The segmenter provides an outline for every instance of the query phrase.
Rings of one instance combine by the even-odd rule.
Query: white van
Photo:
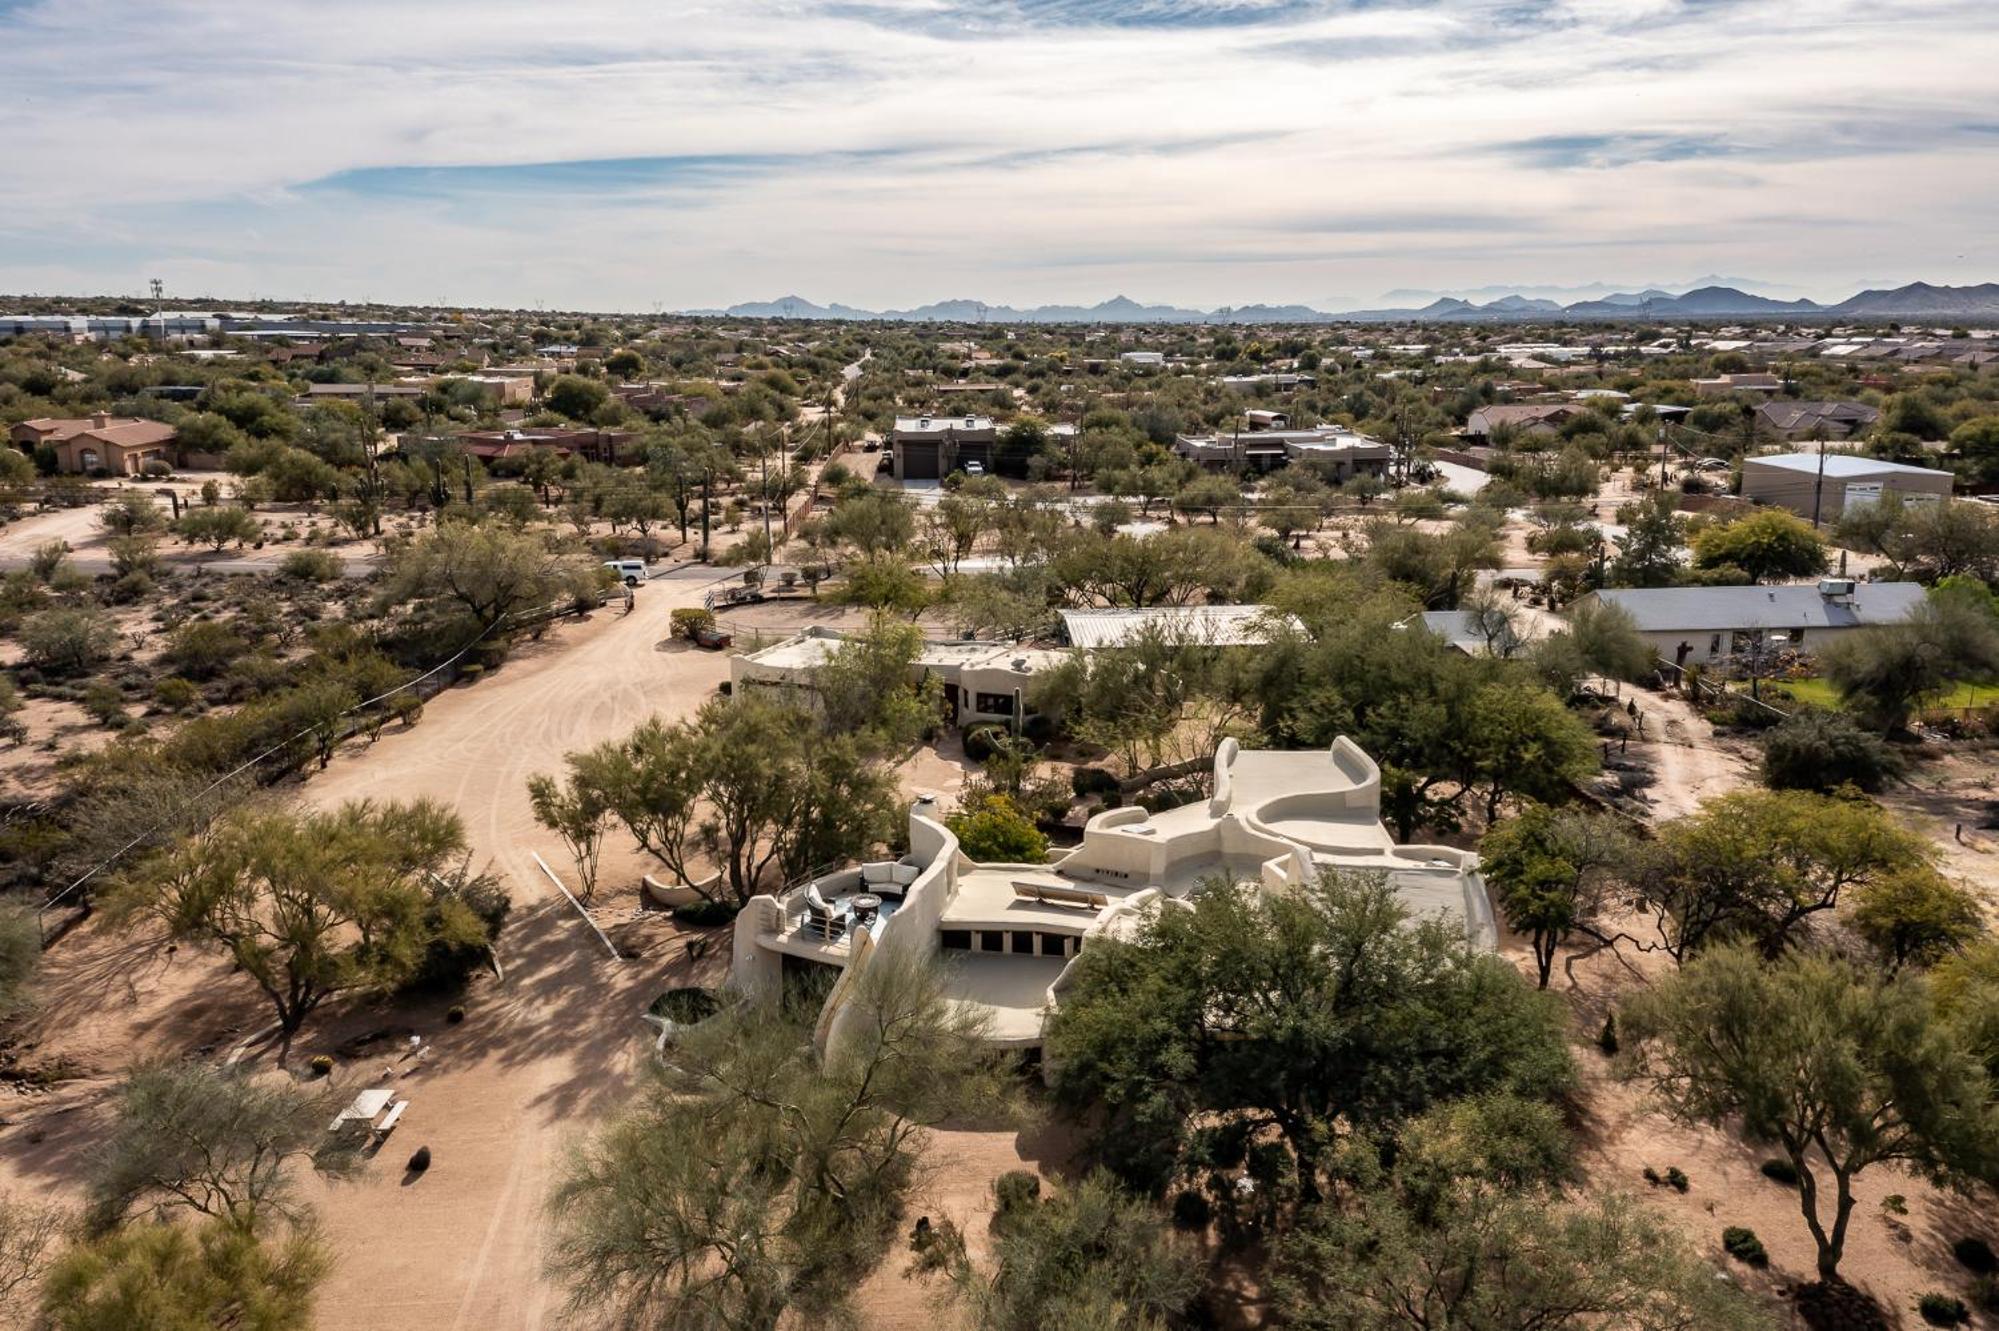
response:
[[[649,578],[645,561],[637,559],[604,560],[605,567],[612,569],[626,586],[635,586]]]

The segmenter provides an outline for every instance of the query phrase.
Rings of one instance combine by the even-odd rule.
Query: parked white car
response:
[[[647,564],[642,560],[634,559],[604,560],[605,567],[612,569],[626,586],[634,586],[648,579]]]

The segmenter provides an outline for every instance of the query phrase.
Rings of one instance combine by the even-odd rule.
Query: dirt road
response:
[[[715,571],[697,566],[645,584],[629,617],[616,604],[523,647],[495,676],[436,697],[414,730],[387,732],[372,749],[351,749],[306,787],[306,800],[322,807],[357,798],[436,797],[460,811],[476,851],[508,882],[517,910],[500,944],[505,983],[483,987],[463,1026],[421,1032],[436,1041],[436,1058],[398,1083],[413,1102],[394,1139],[359,1182],[322,1190],[316,1200],[338,1263],[321,1299],[317,1325],[327,1331],[412,1327],[459,1331],[539,1328],[553,1322],[560,1294],[541,1277],[547,1196],[558,1161],[630,1087],[639,1049],[637,1012],[665,986],[690,982],[680,952],[615,962],[548,882],[532,857],[537,849],[558,872],[569,872],[558,841],[533,823],[524,787],[529,774],[558,770],[563,753],[624,734],[651,714],[684,715],[696,709],[728,674],[727,657],[669,641],[669,613],[676,606],[697,605]],[[598,902],[630,902],[634,865],[620,839],[608,847]],[[400,1165],[418,1145],[431,1145],[437,1163],[420,1179],[404,1180]]]

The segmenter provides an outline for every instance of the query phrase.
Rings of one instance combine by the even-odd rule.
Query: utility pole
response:
[[[1664,420],[1660,419],[1657,424],[1660,452],[1660,470],[1659,483],[1662,490],[1668,486],[1668,446],[1666,424]]]
[[[1815,530],[1820,528],[1822,492],[1825,468],[1825,446],[1826,442],[1823,429],[1819,428],[1815,430],[1819,437],[1818,461],[1814,484],[1812,522]]]

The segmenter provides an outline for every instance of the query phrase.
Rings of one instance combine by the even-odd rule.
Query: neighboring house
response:
[[[1207,469],[1260,472],[1279,469],[1293,460],[1317,464],[1332,480],[1343,481],[1357,474],[1383,475],[1395,455],[1392,446],[1341,426],[1321,426],[1296,430],[1275,426],[1259,429],[1253,422],[1247,432],[1231,435],[1177,436],[1174,453]]]
[[[961,640],[926,642],[910,668],[913,679],[937,678],[942,686],[948,716],[959,725],[1016,724],[1027,716],[1026,694],[1037,674],[1048,672],[1067,658],[1069,652],[994,641]],[[737,655],[731,659],[732,687],[739,691],[756,688],[774,689],[791,696],[810,696],[814,672],[838,652],[846,639],[838,631],[815,626],[802,633],[756,652]]]
[[[893,476],[899,480],[940,480],[950,472],[962,470],[965,463],[975,461],[990,472],[998,433],[993,417],[970,414],[959,416],[896,417],[890,436]]]
[[[53,449],[58,470],[65,473],[139,475],[148,462],[174,463],[177,434],[171,425],[141,418],[122,418],[99,413],[87,418],[38,418],[17,423],[9,433],[14,442],[31,453],[45,444]]]
[[[1764,373],[1735,373],[1711,378],[1693,379],[1692,385],[1697,396],[1705,398],[1725,397],[1737,392],[1775,394],[1783,390],[1783,381],[1775,375]]]
[[[1119,359],[1121,363],[1134,368],[1162,368],[1166,362],[1165,352],[1153,351],[1128,351],[1120,354]]]
[[[1496,609],[1474,610],[1426,611],[1402,623],[1419,625],[1422,629],[1445,640],[1451,647],[1468,656],[1487,656],[1510,657],[1524,644],[1512,618],[1507,612]]]
[[[1783,439],[1842,439],[1873,425],[1880,416],[1876,409],[1863,403],[1846,401],[1808,401],[1774,400],[1760,404],[1755,411],[1759,426]]]
[[[1276,612],[1263,604],[1166,606],[1146,608],[1064,610],[1059,612],[1064,639],[1079,650],[1113,649],[1133,645],[1154,632],[1177,642],[1206,646],[1266,646],[1286,631],[1303,633],[1302,623],[1294,617]]]
[[[1301,386],[1310,387],[1316,385],[1316,377],[1308,373],[1280,373],[1222,376],[1219,382],[1223,388],[1248,392],[1260,389],[1272,389],[1280,393],[1291,393]]]
[[[1024,1050],[1040,1047],[1047,1015],[1063,1001],[1080,955],[1101,939],[1130,939],[1151,910],[1190,910],[1192,894],[1221,879],[1265,897],[1292,891],[1326,869],[1382,872],[1414,919],[1441,918],[1482,949],[1497,946],[1497,924],[1474,853],[1450,847],[1398,845],[1380,820],[1381,770],[1353,741],[1341,736],[1327,751],[1244,751],[1230,738],[1214,754],[1210,797],[1154,814],[1137,807],[1109,808],[1088,820],[1081,845],[1046,865],[980,864],[963,855],[932,796],[920,797],[910,811],[908,855],[823,874],[752,899],[734,922],[729,987],[743,993],[775,993],[791,973],[816,967],[857,972],[878,954],[943,960],[949,996],[984,1017],[993,1044]],[[836,1051],[859,1034],[852,983],[833,984],[815,1028],[821,1051]]]
[[[1483,406],[1471,412],[1464,430],[1466,436],[1481,439],[1490,439],[1494,432],[1502,428],[1508,428],[1517,433],[1550,436],[1557,434],[1564,423],[1581,415],[1588,409],[1571,403],[1514,403]]]
[[[457,376],[459,381],[479,386],[487,400],[500,406],[525,406],[534,398],[534,380],[532,376],[518,376],[488,373],[478,373]]]
[[[361,404],[397,398],[413,400],[421,397],[431,389],[428,383],[358,383],[335,382],[331,383],[314,383],[307,386],[306,402],[346,401]]]
[[[1629,613],[1637,630],[1662,658],[1676,665],[1719,664],[1760,651],[1783,649],[1811,654],[1829,640],[1854,629],[1905,622],[1925,598],[1920,584],[1901,582],[1872,583],[1827,577],[1815,585],[1692,587],[1645,589],[1604,589],[1587,594],[1576,602],[1615,605]]]
[[[1250,432],[1257,432],[1288,429],[1290,422],[1288,413],[1266,409],[1249,409],[1244,412],[1244,425]]]
[[[1955,478],[1949,472],[1845,453],[1803,452],[1746,458],[1743,462],[1740,495],[1746,499],[1783,508],[1823,522],[1835,520],[1846,510],[1879,502],[1885,494],[1898,494],[1905,503],[1942,502],[1950,496]]]
[[[560,457],[579,455],[591,461],[609,463],[615,461],[618,447],[636,437],[633,432],[580,428],[543,427],[535,428],[464,432],[449,440],[472,456],[489,461],[521,457],[536,450],[552,452]]]

